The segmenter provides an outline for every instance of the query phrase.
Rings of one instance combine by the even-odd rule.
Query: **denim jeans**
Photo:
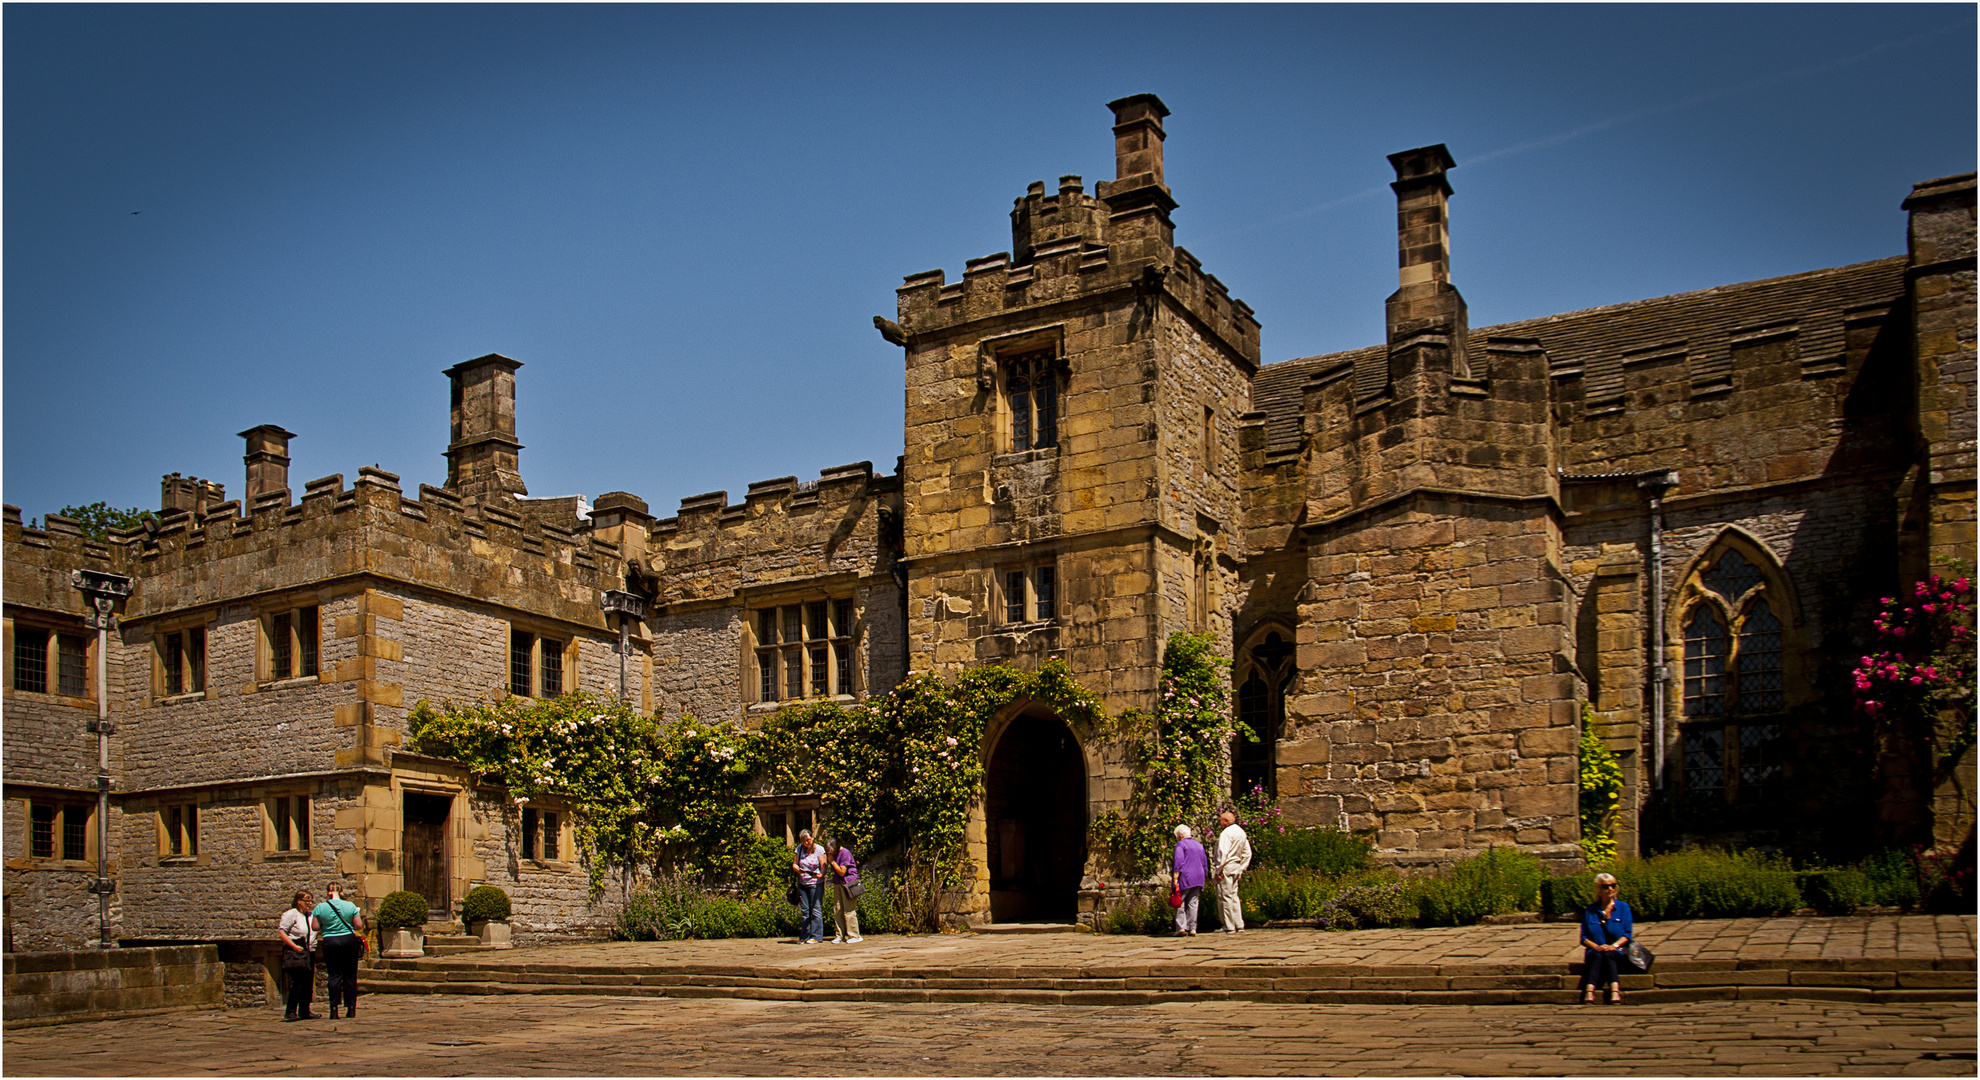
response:
[[[822,880],[808,884],[799,883],[801,918],[800,941],[813,941],[822,940],[823,926],[822,904],[824,884]]]

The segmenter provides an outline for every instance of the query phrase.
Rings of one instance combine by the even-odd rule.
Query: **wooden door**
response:
[[[444,797],[409,794],[405,796],[404,823],[402,837],[405,888],[427,898],[430,912],[438,912],[443,920],[451,909],[446,841],[448,813],[452,800]]]

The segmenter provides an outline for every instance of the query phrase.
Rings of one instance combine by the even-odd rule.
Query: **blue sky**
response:
[[[445,480],[446,366],[493,351],[517,358],[523,475],[535,496],[631,490],[666,516],[684,496],[864,459],[889,472],[901,450],[902,356],[871,329],[903,276],[1009,248],[1008,210],[1030,180],[1112,177],[1109,99],[1143,91],[1164,97],[1177,239],[1259,313],[1267,362],[1377,343],[1396,271],[1389,152],[1443,141],[1453,153],[1452,267],[1475,326],[1903,253],[1908,185],[1976,167],[1974,5],[1550,6],[85,6],[8,4],[4,10],[4,498],[33,518],[72,502],[156,507],[159,475],[178,470],[242,489],[240,430],[271,422],[295,431],[291,484],[376,463],[414,484]]]

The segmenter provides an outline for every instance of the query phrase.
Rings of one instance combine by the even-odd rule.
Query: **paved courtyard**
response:
[[[357,1019],[287,1024],[265,1009],[191,1013],[5,1032],[5,1068],[8,1075],[755,1075],[1561,1075],[1674,1074],[1695,1075],[1974,1075],[1975,1017],[1972,1002],[1882,1006],[1793,1001],[1696,1003],[1626,1007],[1265,1005],[1230,1002],[1123,1007],[838,1003],[573,997],[376,996],[365,997]]]

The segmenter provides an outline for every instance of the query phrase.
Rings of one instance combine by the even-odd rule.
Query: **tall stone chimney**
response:
[[[1425,332],[1448,335],[1453,374],[1466,375],[1465,340],[1468,330],[1468,310],[1459,292],[1450,284],[1448,202],[1452,191],[1446,173],[1456,165],[1443,143],[1388,155],[1397,177],[1391,185],[1396,194],[1398,210],[1399,288],[1387,301],[1387,338],[1392,349],[1402,340]]]
[[[447,488],[467,497],[494,497],[528,494],[519,472],[519,452],[522,447],[515,434],[515,371],[523,364],[500,354],[491,354],[458,364],[444,372],[450,378],[450,442],[445,455],[449,462]]]
[[[265,424],[238,433],[246,442],[245,464],[246,474],[245,505],[251,511],[262,496],[280,493],[282,507],[289,503],[288,467],[290,463],[288,444],[295,434],[272,424]]]
[[[1096,185],[1095,194],[1116,214],[1151,206],[1157,207],[1162,225],[1167,228],[1167,214],[1177,206],[1164,179],[1163,146],[1166,135],[1161,120],[1171,113],[1155,94],[1137,94],[1110,102],[1109,107],[1115,115],[1116,179]]]

